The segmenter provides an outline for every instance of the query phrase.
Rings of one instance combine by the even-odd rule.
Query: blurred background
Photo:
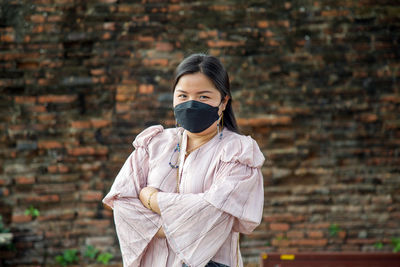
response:
[[[121,267],[121,257],[111,211],[101,203],[123,163],[133,149],[131,143],[137,134],[148,126],[156,124],[173,127],[172,94],[173,71],[184,57],[195,52],[203,52],[220,57],[230,76],[235,112],[242,132],[255,138],[268,160],[264,166],[265,205],[263,221],[253,234],[241,238],[241,250],[247,266],[256,266],[261,252],[348,251],[400,251],[400,3],[395,0],[329,0],[325,1],[245,0],[208,1],[152,0],[133,1],[123,0],[1,0],[0,5],[0,224],[0,266],[28,266],[108,264]]]

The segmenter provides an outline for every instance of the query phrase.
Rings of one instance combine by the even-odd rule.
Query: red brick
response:
[[[44,23],[45,21],[45,17],[42,15],[37,14],[35,15],[30,16],[31,21],[35,23]]]
[[[277,110],[277,113],[282,114],[292,115],[301,114],[307,115],[312,113],[311,109],[308,107],[282,107]]]
[[[92,218],[96,217],[97,212],[93,210],[79,210],[77,216],[79,218]]]
[[[97,162],[93,163],[87,163],[81,164],[79,169],[83,171],[96,171],[100,170],[101,166],[102,165]]]
[[[50,203],[59,202],[60,200],[60,199],[59,195],[44,195],[40,196],[27,196],[25,199],[26,202],[31,203],[39,202],[44,203]]]
[[[272,40],[268,40],[267,42],[269,46],[280,46],[280,43],[278,41],[274,40],[270,39]]]
[[[132,17],[132,21],[139,22],[148,22],[149,20],[149,16],[147,15],[143,15],[145,16],[138,16]],[[146,38],[150,38],[152,37],[148,37]]]
[[[28,106],[27,109],[32,112],[46,112],[46,106],[42,105],[35,105],[33,106]]]
[[[43,141],[38,141],[38,148],[41,149],[58,149],[63,147],[62,143],[61,143],[58,141],[47,141],[41,140]]]
[[[323,10],[321,13],[322,16],[327,17],[333,17],[348,16],[349,14],[349,10]]]
[[[44,31],[44,25],[37,25],[32,28],[32,32],[37,34],[45,32]]]
[[[111,37],[111,33],[107,32],[106,32],[102,34],[101,39],[104,40],[109,40]]]
[[[339,231],[338,233],[338,237],[342,239],[346,238],[347,234],[346,231]]]
[[[392,196],[388,194],[389,195],[379,195],[373,196],[371,202],[375,204],[392,204],[393,202]]]
[[[108,30],[112,31],[116,30],[116,23],[114,22],[106,22],[104,23],[103,24],[103,28],[104,30]]]
[[[127,103],[116,103],[116,112],[118,113],[122,113],[126,112],[131,111],[132,107],[131,104]]]
[[[290,22],[287,20],[280,20],[282,21],[278,21],[278,26],[282,26],[287,28],[290,27]]]
[[[144,59],[143,61],[143,65],[148,66],[164,66],[164,67],[168,66],[168,61],[169,63],[168,59],[165,59],[160,58],[156,59]]]
[[[17,176],[19,177],[15,177],[15,182],[18,184],[34,184],[35,182],[35,177],[23,176]]]
[[[71,220],[75,218],[75,214],[73,213],[67,213],[63,214],[54,214],[42,215],[42,213],[38,219],[38,221],[42,222],[44,221],[61,220]]]
[[[264,20],[262,21],[258,21],[257,23],[257,27],[260,28],[265,28],[269,27],[269,22]]]
[[[74,148],[68,148],[68,154],[74,156],[95,155],[106,155],[108,152],[108,148],[106,147],[76,147]]]
[[[91,69],[90,71],[91,75],[96,75],[94,76],[103,75],[105,74],[105,70],[103,69]]]
[[[4,186],[10,184],[11,183],[11,179],[9,178],[0,178],[0,186]]]
[[[69,148],[68,150],[68,154],[71,155],[75,156],[88,155],[94,155],[95,153],[95,148],[93,147],[77,147],[75,148]]]
[[[269,215],[264,215],[264,216],[263,220],[266,222],[298,222],[303,221],[305,220],[305,216],[301,215],[285,214],[271,214]]]
[[[86,129],[91,128],[91,126],[90,121],[72,121],[71,123],[71,127],[77,129]]]
[[[141,84],[139,87],[139,93],[144,94],[150,94],[154,92],[154,86],[150,84]]]
[[[55,114],[41,114],[37,116],[38,121],[41,122],[49,122],[54,120],[56,116]]]
[[[62,16],[58,15],[50,15],[52,16],[48,16],[47,20],[49,21],[47,22],[58,22],[62,21]]]
[[[83,219],[81,220],[77,220],[75,221],[76,225],[87,226],[93,227],[96,228],[106,228],[110,226],[110,220],[106,219]]]
[[[13,34],[5,34],[0,36],[0,40],[3,42],[14,42],[15,40],[15,35]]]
[[[307,233],[308,237],[313,238],[323,238],[324,235],[322,231],[310,231],[308,232]]]
[[[103,194],[102,192],[94,191],[88,191],[90,192],[85,192],[81,194],[81,200],[85,202],[101,201],[103,198]]]
[[[288,231],[286,234],[287,238],[291,239],[292,238],[304,238],[304,232],[300,231]]]
[[[386,95],[382,97],[381,96],[381,100],[385,102],[400,103],[400,95],[393,94],[395,95]]]
[[[36,97],[32,96],[15,96],[14,101],[15,99],[15,103],[22,104],[34,104],[36,101]]]
[[[207,45],[212,48],[214,48],[219,47],[217,48],[224,47],[236,47],[244,45],[245,42],[243,41],[226,41],[222,40],[216,41],[211,40],[207,42]]]
[[[349,244],[355,244],[366,245],[370,244],[371,245],[377,243],[379,240],[375,238],[371,238],[373,239],[348,239],[345,241]]]
[[[290,241],[285,239],[273,239],[271,243],[273,246],[282,247],[288,247],[290,245]]]
[[[13,214],[12,217],[11,221],[14,223],[21,223],[28,222],[32,220],[32,217],[30,215],[20,214]]]
[[[250,118],[247,119],[243,118],[239,118],[237,119],[237,123],[241,126],[251,126],[256,127],[270,125],[286,125],[291,123],[292,121],[291,117],[285,116],[266,116],[268,117]]]
[[[108,209],[108,213],[107,213],[110,217],[112,215],[112,211],[113,209],[107,205],[105,204],[103,204],[103,206],[107,211]]]
[[[176,12],[182,10],[182,6],[177,4],[170,4],[172,5],[168,5],[168,12]]]
[[[77,100],[77,97],[74,95],[44,95],[38,97],[38,102],[41,103],[69,103],[73,102]]]
[[[106,127],[110,125],[111,125],[111,120],[101,119],[93,119],[92,118],[91,123],[94,128],[101,128]]]
[[[329,223],[317,223],[315,224],[310,224],[309,228],[310,227],[312,229],[323,229],[328,228],[332,225]]]
[[[172,44],[164,42],[157,42],[156,45],[156,50],[167,52],[168,52],[172,51],[174,47],[173,46]]]
[[[327,245],[328,241],[327,239],[299,239],[295,240],[291,240],[290,243],[295,246],[304,246],[319,247],[323,247]]]
[[[150,36],[139,36],[138,39],[140,42],[153,42],[155,41],[154,37]]]
[[[270,229],[274,231],[285,231],[289,230],[290,227],[289,224],[283,223],[271,223],[270,225]]]
[[[120,4],[119,6],[118,4],[118,12],[125,13],[132,13],[130,14],[137,12],[135,9],[135,6],[129,5]]]
[[[9,196],[10,192],[8,188],[2,188],[0,189],[2,193],[2,196]]]
[[[121,94],[117,93],[116,96],[116,101],[121,102],[134,101],[135,99],[135,95],[133,94]]]
[[[375,114],[362,114],[360,118],[361,121],[364,122],[369,123],[376,122],[378,120],[378,116]]]
[[[80,176],[80,175],[76,173],[71,173],[73,174],[58,174],[42,175],[37,177],[37,181],[44,184],[47,183],[61,183],[74,182],[79,180]]]

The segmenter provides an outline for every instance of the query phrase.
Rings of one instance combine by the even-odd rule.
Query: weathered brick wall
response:
[[[263,223],[251,236],[242,238],[242,250],[247,262],[256,262],[259,251],[371,251],[379,249],[374,245],[381,242],[383,251],[391,251],[391,237],[400,237],[400,116],[400,61],[400,6],[397,0],[299,1],[169,1],[153,0],[145,1],[104,0],[86,1],[60,0],[7,0],[0,3],[0,211],[8,227],[15,233],[16,256],[3,262],[14,265],[35,264],[47,265],[54,262],[54,256],[69,248],[81,248],[90,243],[115,255],[115,263],[121,261],[111,213],[100,202],[126,157],[132,150],[130,143],[138,132],[152,124],[173,125],[171,85],[174,67],[190,52],[207,52],[220,57],[230,73],[237,117],[243,132],[254,137],[269,159],[263,170],[265,177],[265,205]],[[31,204],[41,212],[35,220],[23,213]]]

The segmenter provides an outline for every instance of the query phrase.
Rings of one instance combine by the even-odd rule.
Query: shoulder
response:
[[[221,154],[221,161],[228,162],[237,162],[246,165],[250,167],[261,167],[265,160],[264,156],[255,140],[249,136],[241,135],[226,129],[223,133]]]
[[[162,142],[167,142],[175,138],[177,133],[177,129],[172,128],[164,129],[164,127],[160,125],[155,125],[149,127],[144,130],[139,134],[136,137],[132,144],[136,149],[139,147],[146,147],[146,148],[151,145]]]

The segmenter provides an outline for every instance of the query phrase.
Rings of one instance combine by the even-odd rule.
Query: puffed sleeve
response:
[[[215,180],[210,189],[203,193],[195,194],[158,193],[157,198],[161,213],[163,228],[169,243],[180,259],[190,266],[204,266],[213,258],[232,230],[238,232],[249,233],[261,222],[263,203],[263,179],[260,169],[264,161],[264,157],[253,139],[243,136],[238,140],[226,145],[220,159],[220,166],[217,172]]]
[[[113,209],[116,228],[121,250],[123,256],[124,266],[139,266],[141,257],[145,249],[156,233],[161,226],[161,219],[159,215],[144,207],[138,197],[141,189],[146,186],[146,182],[148,171],[148,156],[147,147],[151,139],[156,135],[163,131],[162,126],[153,126],[148,128],[136,137],[133,143],[135,149],[127,159],[117,176],[109,192],[102,201]]]

